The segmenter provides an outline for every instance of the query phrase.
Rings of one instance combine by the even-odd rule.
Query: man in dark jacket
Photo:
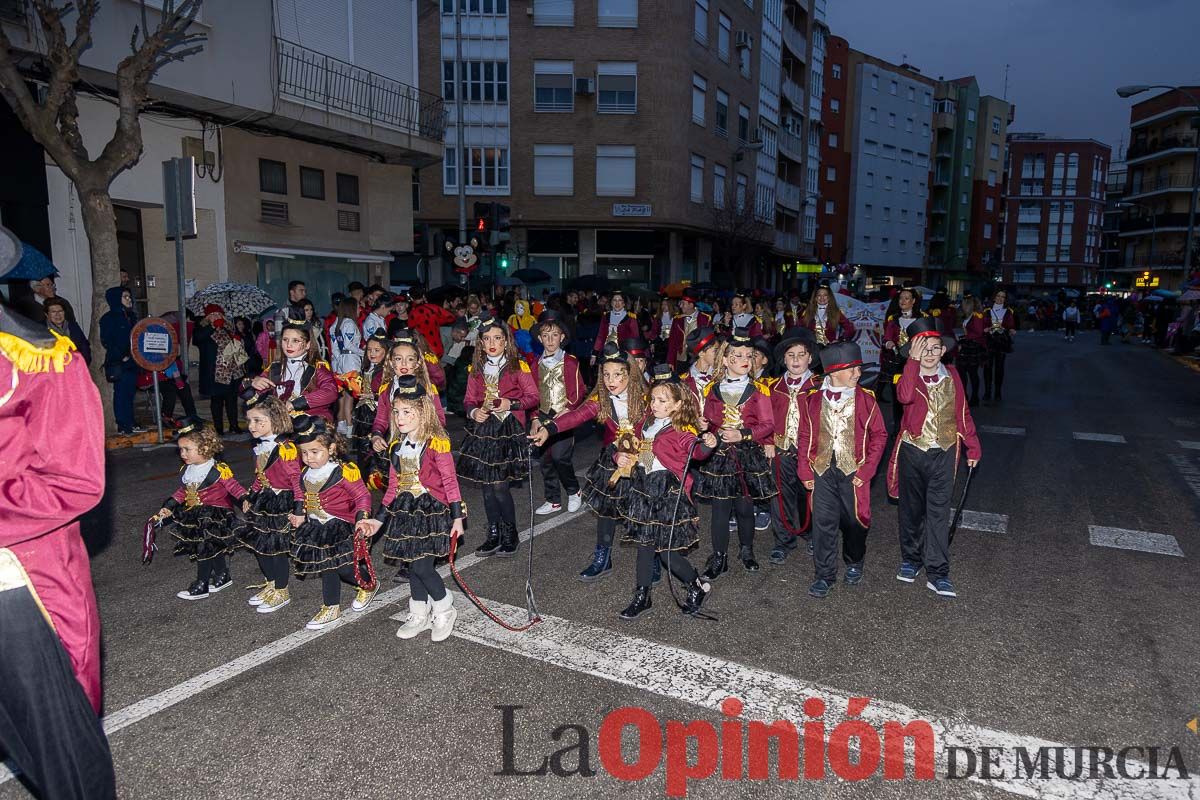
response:
[[[114,416],[119,432],[127,435],[146,431],[134,425],[133,408],[138,368],[131,355],[131,333],[136,320],[130,290],[117,286],[107,290],[105,296],[111,309],[101,317],[99,324],[101,340],[106,352],[104,364],[107,379],[114,385]]]

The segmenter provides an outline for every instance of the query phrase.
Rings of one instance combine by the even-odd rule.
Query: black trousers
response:
[[[813,555],[816,578],[833,582],[837,577],[836,549],[839,530],[842,536],[842,556],[846,566],[861,565],[865,557],[867,530],[856,519],[853,478],[855,473],[845,474],[836,465],[832,465],[821,475],[815,476],[813,493],[812,532]]]
[[[1071,337],[1075,336],[1078,323],[1070,320],[1064,320],[1065,330],[1065,336]]]
[[[960,363],[957,367],[960,373],[966,381],[969,393],[969,403],[973,404],[977,404],[979,399],[980,369],[978,365],[964,366]]]
[[[658,559],[664,567],[668,566],[668,555],[670,571],[677,579],[686,585],[693,583],[699,574],[692,565],[683,551],[664,551],[656,554]],[[641,544],[638,548],[636,567],[637,587],[648,587],[652,586],[654,561],[656,557],[655,548]]]
[[[997,396],[1001,393],[1004,380],[1006,353],[989,350],[987,359],[984,364],[984,375],[985,397]]]
[[[0,751],[13,761],[21,773],[20,779],[35,796],[55,800],[108,800],[116,797],[112,758],[100,722],[72,670],[70,658],[52,628],[46,622],[28,588],[22,587],[0,592],[0,670]]]
[[[446,597],[447,590],[443,579],[436,569],[434,556],[426,556],[409,563],[409,579],[412,599],[419,601],[440,600]]]
[[[551,436],[542,448],[541,465],[544,482],[544,494],[547,501],[558,505],[562,500],[562,489],[569,495],[576,494],[580,488],[573,462],[575,441],[573,430]]]
[[[934,449],[923,451],[909,443],[901,443],[898,459],[899,503],[898,516],[902,559],[914,565],[923,566],[930,580],[947,577],[949,572],[949,527],[957,449],[946,450]]]
[[[714,552],[723,553],[727,552],[730,537],[729,522],[731,518],[736,517],[740,546],[749,548],[753,547],[755,531],[754,521],[755,511],[751,497],[741,497],[734,499],[716,499],[712,501],[712,544]]]
[[[185,382],[182,388],[177,387],[174,380],[168,379],[159,383],[162,400],[162,412],[164,416],[174,417],[175,406],[177,398],[181,401],[185,416],[195,417],[197,413],[195,404],[189,384]]]
[[[354,577],[353,566],[345,565],[336,570],[329,570],[321,573],[323,604],[327,606],[335,606],[340,604],[341,596],[341,583],[345,583],[357,587],[358,583]]]
[[[799,479],[797,473],[797,453],[793,450],[788,451],[777,451],[777,456],[773,465],[779,495],[768,500],[773,523],[775,543],[778,548],[793,549],[797,546],[799,536],[808,534],[811,522],[808,507],[808,492]]]
[[[230,430],[237,430],[239,426],[238,411],[238,395],[234,384],[213,383],[212,392],[210,399],[210,407],[214,428],[219,435],[224,433],[223,411],[228,418]]]

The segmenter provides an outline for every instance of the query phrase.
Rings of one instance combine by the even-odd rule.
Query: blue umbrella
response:
[[[21,259],[12,270],[4,276],[6,280],[39,280],[48,276],[58,275],[58,271],[51,261],[37,249],[28,243],[22,243],[23,250]]]

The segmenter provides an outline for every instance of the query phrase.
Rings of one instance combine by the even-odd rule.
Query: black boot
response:
[[[752,572],[757,571],[761,568],[755,559],[753,549],[747,546],[742,546],[740,549],[739,557],[743,564],[745,569]]]
[[[489,526],[487,537],[484,542],[475,550],[475,554],[481,557],[485,557],[490,556],[497,552],[501,545],[499,527],[496,523]]]
[[[397,572],[393,577],[393,581],[397,583],[402,583],[408,581],[410,573],[408,562],[402,562]]]
[[[212,575],[208,582],[209,591],[215,593],[220,591],[232,584],[232,577],[227,567],[226,569]]]
[[[519,541],[517,530],[515,526],[507,523],[501,523],[499,527],[501,544],[495,555],[499,557],[512,557],[516,555],[518,547]]]
[[[706,561],[706,568],[702,576],[707,580],[713,580],[728,570],[727,555],[723,552],[713,552]]]
[[[630,605],[620,612],[621,618],[631,620],[651,610],[652,606],[650,587],[642,586],[637,586],[633,599]]]
[[[702,581],[698,576],[689,587],[684,604],[683,613],[691,615],[697,613],[711,591],[711,585]]]

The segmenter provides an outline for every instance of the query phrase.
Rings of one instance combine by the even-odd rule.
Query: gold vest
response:
[[[698,312],[692,317],[683,317],[683,339],[681,348],[677,357],[677,362],[686,362],[689,358],[687,343],[687,338],[689,334],[697,328],[698,318]]]
[[[900,321],[903,317],[897,317],[897,321],[899,332],[897,346],[902,346],[908,343],[909,339],[905,326]],[[911,319],[916,319],[915,314]]]
[[[552,412],[556,415],[564,412],[568,406],[568,400],[564,377],[565,361],[565,356],[553,367],[548,367],[543,363],[539,363],[539,384],[540,410],[544,413]]]
[[[743,422],[739,402],[745,390],[734,392],[727,392],[718,387],[721,397],[724,402],[722,428],[728,428],[740,430],[743,426]]]
[[[606,342],[618,342],[619,336],[619,324],[614,326],[611,322],[611,315],[608,318],[608,329],[606,338]],[[627,312],[625,316],[629,316]],[[624,321],[625,317],[620,321]]]
[[[304,508],[306,516],[324,523],[333,518],[322,506],[320,501],[319,492],[329,478],[318,481],[310,481],[306,478],[303,482],[304,486]]]
[[[189,509],[201,505],[201,499],[199,493],[200,483],[184,483],[185,493],[185,497],[184,501],[185,507]]]
[[[853,393],[849,393],[849,398],[839,403],[834,403],[823,398],[821,406],[820,429],[817,452],[813,464],[814,473],[822,476],[833,463],[845,474],[849,474],[857,470],[858,466],[854,451],[855,421],[855,401]]]
[[[820,317],[814,316],[815,338],[817,343],[822,346],[828,344],[828,340],[825,323]]]
[[[789,395],[787,413],[785,418],[784,433],[775,435],[775,444],[778,449],[789,450],[796,446],[800,416],[800,387],[794,389],[788,388]],[[786,377],[781,377],[780,381],[786,381]]]
[[[936,384],[927,384],[928,404],[926,416],[919,436],[914,438],[906,430],[902,435],[902,439],[924,451],[935,448],[948,450],[956,444],[958,432],[955,417],[955,391],[953,381],[947,377]]]
[[[396,477],[397,493],[407,492],[415,496],[419,496],[427,492],[426,488],[421,484],[419,475],[421,463],[421,453],[417,453],[410,455],[402,455],[397,459],[399,463],[396,470]]]
[[[498,372],[494,377],[488,375],[484,371],[485,392],[481,408],[490,413],[494,413],[499,419],[503,420],[508,416],[510,412],[496,412],[493,407],[493,402],[499,399],[499,389],[498,387],[501,373]]]
[[[256,477],[261,486],[265,488],[271,487],[265,475],[265,470],[271,454],[269,451],[257,456],[255,462],[255,471]]]

